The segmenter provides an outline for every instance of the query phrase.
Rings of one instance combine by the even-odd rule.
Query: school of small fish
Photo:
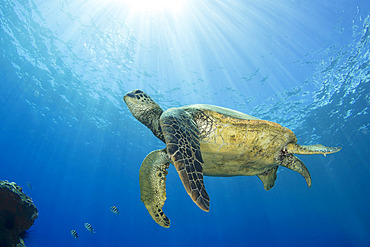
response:
[[[90,232],[93,233],[95,233],[95,231],[91,224],[89,223],[84,223],[85,228]],[[112,206],[111,208],[110,206],[110,211],[113,213],[117,215],[120,213],[118,208],[116,206]],[[71,230],[71,233],[72,237],[73,237],[77,239],[80,237],[78,233],[77,234],[76,230]]]

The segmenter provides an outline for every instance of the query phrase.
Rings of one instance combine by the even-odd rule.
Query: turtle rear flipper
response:
[[[311,187],[312,182],[311,180],[311,176],[307,168],[302,161],[292,154],[288,154],[284,156],[283,156],[281,161],[279,165],[285,167],[289,169],[297,172],[301,174],[305,179],[308,186],[309,187]]]
[[[277,172],[278,166],[275,166],[264,172],[258,175],[257,175],[259,179],[263,182],[264,189],[267,191],[274,187],[275,181],[277,177]]]
[[[171,159],[187,192],[195,203],[203,210],[209,212],[209,203],[210,199],[205,188],[203,178],[203,159],[201,155],[199,136],[199,132],[196,124],[189,113],[181,109],[175,108],[170,108],[161,115],[160,122],[167,148],[167,152]]]
[[[168,228],[170,225],[170,221],[164,213],[163,214],[162,208],[164,205],[166,198],[166,186],[165,182],[166,180],[167,170],[169,166],[170,161],[167,154],[165,150],[155,150],[148,154],[144,160],[142,164],[139,172],[140,184],[141,200],[145,205],[150,214],[156,223],[157,223],[163,227]]]

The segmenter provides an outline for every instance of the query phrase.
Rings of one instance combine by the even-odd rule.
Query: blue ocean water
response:
[[[31,230],[27,246],[370,246],[370,196],[368,155],[370,144],[369,120],[370,92],[370,1],[333,0],[323,1],[284,0],[278,1],[224,0],[151,1],[156,5],[144,1],[112,0],[0,0],[0,179],[17,182],[33,200],[39,210],[39,216]],[[274,189],[266,192],[257,177],[205,178],[205,184],[211,199],[210,213],[205,213],[192,202],[183,187],[175,169],[171,165],[167,179],[167,200],[163,210],[172,221],[169,229],[160,228],[151,218],[140,199],[138,172],[142,161],[148,152],[165,147],[148,129],[132,117],[122,99],[124,93],[139,88],[144,90],[164,108],[200,103],[223,106],[278,123],[293,130],[301,144],[320,144],[343,147],[339,153],[328,155],[300,156],[312,174],[312,187],[308,188],[303,178],[297,173],[280,168]],[[91,223],[97,233],[92,234],[83,227],[85,222]],[[69,234],[73,228],[81,235],[77,241]],[[109,210],[114,204],[121,211],[120,215],[115,215]]]

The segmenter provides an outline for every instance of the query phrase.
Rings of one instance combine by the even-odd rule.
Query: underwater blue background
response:
[[[169,9],[139,10],[120,0],[0,0],[0,179],[17,182],[33,200],[39,211],[39,216],[31,230],[27,246],[342,246],[370,246],[369,125],[370,87],[370,1],[336,0],[280,0],[234,0],[193,0],[183,1],[182,8],[176,11]],[[140,199],[138,172],[143,159],[150,151],[165,147],[148,129],[132,117],[122,99],[124,93],[138,88],[144,90],[165,109],[195,103],[213,104],[241,111],[254,116],[279,123],[293,130],[300,144],[320,144],[343,147],[339,154],[300,156],[312,174],[312,187],[308,188],[303,178],[297,173],[280,167],[274,189],[266,192],[257,177],[205,178],[205,184],[211,199],[210,213],[201,211],[187,195],[173,166],[167,176],[167,200],[163,210],[172,222],[169,230],[158,226],[151,218]],[[88,221],[97,232],[93,235],[83,227]],[[77,241],[69,234],[73,228],[81,235]],[[109,210],[114,204],[122,212],[117,216]]]

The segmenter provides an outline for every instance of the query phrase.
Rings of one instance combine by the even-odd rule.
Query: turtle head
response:
[[[123,98],[124,101],[128,107],[133,116],[152,131],[155,136],[164,141],[164,138],[160,126],[160,116],[162,115],[163,111],[161,108],[151,97],[141,90],[133,90],[133,91],[125,94]]]

